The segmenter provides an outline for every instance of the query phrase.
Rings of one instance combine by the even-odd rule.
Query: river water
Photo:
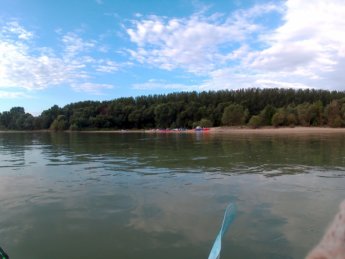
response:
[[[223,240],[221,258],[302,258],[318,241],[337,210],[339,204],[345,197],[345,136],[341,134],[323,135],[293,135],[287,136],[263,135],[160,134],[110,133],[0,133],[0,246],[13,258],[57,259],[66,258],[166,258],[207,258],[220,226],[225,208],[231,202],[236,204],[238,209],[236,218]]]

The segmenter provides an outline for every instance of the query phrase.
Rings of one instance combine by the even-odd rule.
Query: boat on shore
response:
[[[200,131],[202,132],[205,131],[209,131],[210,129],[211,128],[207,128],[198,126],[195,128],[195,131],[201,132]]]

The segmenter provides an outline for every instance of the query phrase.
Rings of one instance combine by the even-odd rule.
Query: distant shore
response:
[[[298,135],[321,134],[338,134],[345,133],[345,128],[316,127],[281,127],[277,128],[273,127],[264,127],[255,129],[246,127],[212,127],[205,131],[195,131],[194,129],[190,129],[181,131],[177,130],[161,130],[157,129],[135,130],[98,130],[78,131],[76,132],[85,133],[136,133],[159,134],[216,134],[232,134],[234,135],[239,134],[248,135],[252,134],[271,135],[287,135],[294,134]]]
[[[195,131],[194,129],[182,130],[183,131],[175,130],[163,130],[153,129],[131,130],[133,129],[125,130],[106,130],[102,129],[98,130],[67,131],[63,132],[72,133],[138,133],[161,134],[180,134],[189,133],[212,134],[253,134],[272,135],[277,134],[284,135],[295,134],[299,135],[316,134],[338,134],[345,133],[345,128],[316,127],[281,127],[277,128],[273,127],[264,127],[255,129],[246,127],[213,127],[206,131]],[[41,132],[44,133],[51,132],[55,132],[50,130],[15,131],[9,130],[0,130],[0,133],[37,133]]]
[[[345,128],[340,128],[320,127],[282,127],[278,128],[270,127],[265,127],[256,129],[248,128],[223,127],[217,127],[212,129],[209,131],[213,133],[236,134],[321,134],[344,133],[345,135]]]

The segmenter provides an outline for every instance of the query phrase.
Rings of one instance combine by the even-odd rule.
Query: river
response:
[[[207,258],[220,226],[226,206],[230,203],[235,203],[238,209],[236,218],[223,240],[221,258],[303,258],[322,236],[326,227],[336,212],[339,204],[345,197],[345,134],[285,135],[230,135],[200,133],[192,134],[86,133],[48,133],[0,133],[0,246],[13,258],[57,259],[64,258],[147,258],[154,259]]]

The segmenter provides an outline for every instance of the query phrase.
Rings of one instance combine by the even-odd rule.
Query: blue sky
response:
[[[27,112],[37,115],[55,104],[62,106],[69,103],[86,100],[108,100],[120,97],[167,93],[180,91],[234,89],[256,87],[310,88],[344,90],[345,38],[345,6],[342,0],[315,0],[311,1],[299,0],[269,1],[250,0],[246,1],[234,0],[205,1],[177,0],[133,0],[129,1],[101,0],[58,0],[0,0],[0,112],[15,106],[23,106]]]

